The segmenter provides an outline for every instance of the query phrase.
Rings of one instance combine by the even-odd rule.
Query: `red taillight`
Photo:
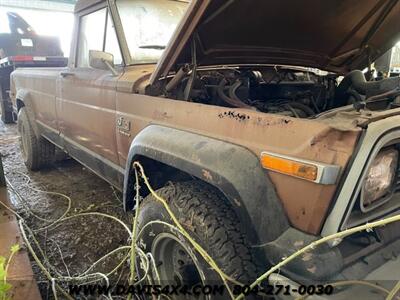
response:
[[[33,56],[26,56],[20,55],[18,56],[14,56],[10,57],[10,61],[18,62],[29,61],[33,61]]]

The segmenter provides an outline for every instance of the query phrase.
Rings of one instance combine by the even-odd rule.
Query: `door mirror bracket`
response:
[[[89,66],[95,69],[106,70],[112,71],[111,72],[114,76],[118,76],[119,74],[117,70],[115,69],[114,64],[114,56],[110,53],[94,50],[89,50]]]

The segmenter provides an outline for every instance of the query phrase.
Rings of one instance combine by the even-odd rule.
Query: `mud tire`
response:
[[[241,283],[246,284],[252,283],[258,274],[251,246],[240,228],[239,219],[223,195],[216,189],[200,181],[186,181],[188,182],[171,183],[155,192],[165,199],[179,221],[188,232],[207,252],[224,272]],[[166,263],[159,258],[156,241],[163,235],[181,242],[182,246],[187,253],[194,256],[194,261],[197,261],[197,267],[207,280],[204,284],[212,284],[221,283],[219,275],[214,271],[208,265],[184,238],[181,234],[162,224],[151,224],[145,228],[139,238],[141,245],[145,245],[146,251],[152,253],[158,265]],[[145,198],[140,208],[139,221],[139,230],[143,229],[147,223],[157,220],[173,224],[167,212],[161,203],[151,195]],[[170,284],[175,284],[173,271],[169,271],[169,278],[160,278]],[[180,268],[175,263],[174,270]],[[180,282],[180,284],[187,284],[187,282]],[[171,263],[167,266],[171,268]]]

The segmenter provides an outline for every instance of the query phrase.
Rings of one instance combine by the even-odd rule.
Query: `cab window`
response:
[[[116,34],[111,17],[109,15],[106,8],[100,10],[81,17],[78,40],[77,63],[78,67],[86,68],[89,67],[89,50],[105,51],[114,55],[114,63],[117,65],[122,64],[122,58]]]
[[[103,47],[104,33],[105,24],[106,20],[106,10],[105,8],[98,11],[89,14],[82,17],[80,22],[80,26],[78,47],[77,66],[80,67],[89,67],[89,50],[95,50],[102,51]]]
[[[110,15],[108,15],[107,24],[106,38],[105,43],[105,47],[104,51],[110,53],[114,55],[114,64],[117,65],[121,65],[123,61],[115,29]]]

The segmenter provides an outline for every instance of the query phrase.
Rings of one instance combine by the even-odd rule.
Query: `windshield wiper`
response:
[[[163,50],[167,47],[164,45],[140,45],[139,48],[142,49],[152,49],[159,50]]]

